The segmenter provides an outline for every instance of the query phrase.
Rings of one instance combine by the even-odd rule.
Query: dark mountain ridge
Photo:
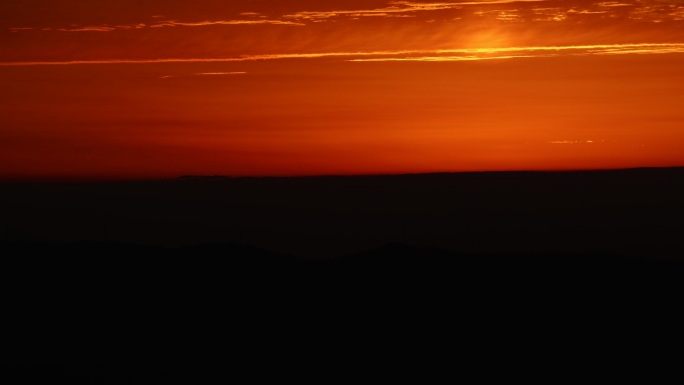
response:
[[[544,252],[585,253],[602,252],[636,256],[678,257],[684,255],[684,199],[684,168],[646,168],[622,170],[543,172],[498,172],[363,176],[263,178],[188,177],[157,181],[4,183],[0,187],[0,239],[12,241],[40,241],[61,242],[106,241],[169,247],[214,243],[244,243],[283,253],[308,257],[335,257],[395,242],[438,248],[465,253],[533,253]]]

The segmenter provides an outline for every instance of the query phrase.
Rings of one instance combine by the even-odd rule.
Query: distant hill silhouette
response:
[[[396,242],[426,246],[467,253],[557,252],[574,253],[608,252],[622,255],[676,257],[684,255],[684,223],[681,219],[684,215],[684,167],[622,170],[547,172],[484,172],[400,175],[269,178],[232,178],[217,176],[188,176],[166,180],[103,182],[64,182],[0,183],[0,239],[15,241],[106,241],[170,247],[211,243],[244,243],[288,254],[310,257],[333,257]]]
[[[293,368],[357,359],[375,363],[379,352],[398,361],[410,350],[426,356],[434,343],[474,358],[496,349],[514,358],[526,347],[557,354],[571,345],[584,357],[604,351],[674,340],[684,282],[684,169],[674,168],[555,173],[519,172],[292,178],[255,178],[195,177],[156,181],[57,183],[3,183],[0,187],[0,276],[5,345],[15,359],[38,355],[46,362],[95,363],[96,375],[104,383],[178,384],[224,382],[232,376],[221,369],[202,368],[204,364],[230,362],[233,369],[258,361],[276,364],[263,355],[299,360]],[[88,382],[86,374],[74,376],[74,383]],[[341,358],[333,353],[346,349],[354,352]],[[44,372],[47,379],[70,372]]]

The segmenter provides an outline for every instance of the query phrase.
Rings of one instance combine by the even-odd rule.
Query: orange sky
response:
[[[446,171],[582,169],[684,165],[684,1],[476,1],[298,0],[94,1],[4,0],[0,8],[0,179],[93,179],[167,177],[191,174],[237,176],[402,173]]]

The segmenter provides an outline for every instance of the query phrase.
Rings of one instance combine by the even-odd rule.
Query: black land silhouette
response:
[[[99,363],[98,369],[79,369],[76,383],[94,375],[99,383],[206,383],[230,377],[221,369],[207,369],[210,362],[263,363],[265,353],[291,358],[294,345],[318,356],[352,347],[356,357],[369,357],[373,351],[404,353],[407,346],[426,348],[428,341],[458,346],[475,356],[495,346],[511,354],[522,345],[545,349],[575,347],[600,342],[617,349],[653,340],[674,341],[672,332],[684,284],[683,225],[684,168],[552,173],[520,172],[301,178],[249,178],[189,177],[158,181],[67,183],[4,183],[0,192],[6,239],[0,245],[5,328],[17,356],[39,353],[53,361]],[[35,376],[60,376],[74,372],[35,371]]]
[[[498,172],[377,176],[275,178],[234,178],[191,176],[168,180],[88,183],[3,183],[0,187],[3,232],[0,236],[12,241],[104,241],[171,247],[211,243],[239,243],[303,257],[332,257],[375,248],[390,242],[436,247],[456,252],[608,252],[632,256],[679,257],[684,252],[684,242],[680,236],[684,209],[684,168],[654,168],[604,171],[552,172]]]

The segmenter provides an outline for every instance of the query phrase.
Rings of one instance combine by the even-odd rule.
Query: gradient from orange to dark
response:
[[[157,1],[6,1],[0,4],[0,85],[0,179],[118,179],[163,178],[189,174],[243,176],[325,175],[503,170],[563,170],[684,165],[684,1],[378,1]]]

